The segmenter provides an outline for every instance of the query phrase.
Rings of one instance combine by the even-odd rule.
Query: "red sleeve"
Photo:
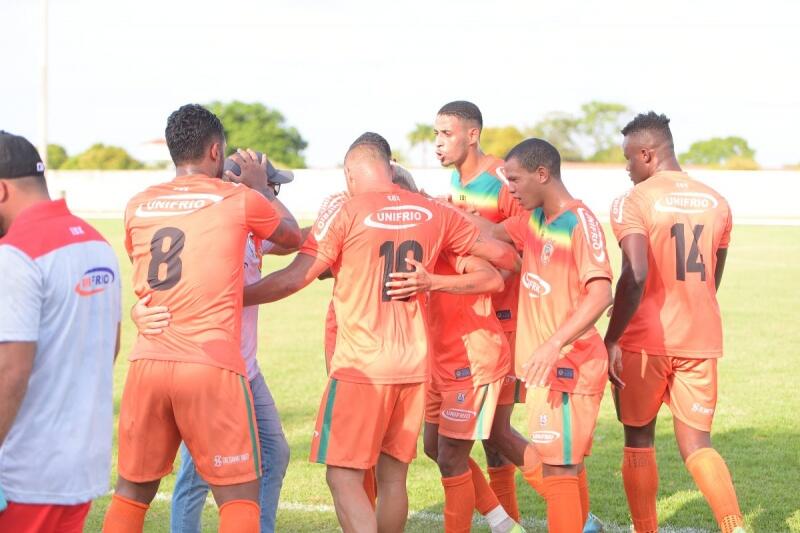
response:
[[[503,184],[500,190],[498,200],[498,211],[500,212],[502,219],[505,219],[525,214],[529,215],[530,213],[524,210],[521,205],[509,192],[507,185]]]
[[[631,234],[640,234],[648,237],[647,224],[641,206],[643,201],[635,191],[633,190],[614,200],[611,209],[611,226],[616,238],[617,242],[621,242],[623,238]]]
[[[604,278],[612,280],[613,276],[606,247],[605,236],[601,225],[592,212],[583,207],[579,207],[577,211],[579,222],[573,231],[572,239],[573,255],[578,271],[581,285],[585,287],[590,280],[597,278]]]
[[[449,250],[456,255],[467,255],[473,245],[480,235],[480,230],[464,216],[459,213],[456,209],[438,206],[438,210],[444,218],[442,237],[442,250],[445,251]]]
[[[732,229],[733,218],[730,208],[728,208],[727,213],[727,218],[726,225],[724,230],[720,241],[719,248],[728,248],[730,243],[730,236]]]
[[[524,213],[507,219],[501,222],[503,227],[511,238],[515,247],[519,252],[523,251],[527,234],[530,215]]]
[[[299,252],[313,256],[331,266],[336,262],[344,245],[347,224],[348,214],[344,208],[344,201],[327,202],[323,205],[313,226]]]
[[[279,214],[268,200],[261,194],[249,188],[244,188],[245,200],[245,225],[254,235],[263,239],[268,239],[274,232],[280,224],[281,220]]]
[[[133,245],[130,230],[129,224],[130,220],[130,208],[128,207],[125,213],[124,227],[125,231],[125,241],[124,243],[126,251],[129,257],[133,257]]]

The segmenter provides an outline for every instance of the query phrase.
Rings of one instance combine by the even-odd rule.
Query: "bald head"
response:
[[[390,167],[390,160],[379,146],[371,143],[353,145],[346,154],[344,164],[348,187],[351,193],[356,194],[392,184],[392,171]]]

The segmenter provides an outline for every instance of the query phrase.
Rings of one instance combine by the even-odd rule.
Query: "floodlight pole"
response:
[[[41,65],[40,90],[40,129],[39,152],[46,168],[48,163],[47,152],[48,139],[47,135],[48,117],[48,0],[41,0],[42,32]]]

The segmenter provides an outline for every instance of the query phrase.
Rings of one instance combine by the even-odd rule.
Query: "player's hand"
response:
[[[461,207],[461,210],[467,213],[468,214],[478,217],[482,216],[481,215],[476,205],[470,203],[465,205]]]
[[[387,293],[393,300],[404,299],[417,293],[430,290],[432,284],[432,280],[430,275],[425,268],[423,264],[411,258],[406,258],[406,262],[415,269],[410,272],[395,272],[388,274],[392,280],[386,283],[386,287],[390,289]]]
[[[527,388],[539,386],[540,387],[547,387],[552,370],[560,355],[560,348],[555,342],[548,340],[537,348],[529,360],[523,366],[523,374],[522,379],[526,384]]]
[[[625,383],[620,378],[623,368],[622,363],[622,350],[617,342],[607,342],[605,343],[608,354],[608,371],[609,379],[613,385],[619,389],[623,389],[625,387]]]
[[[239,176],[230,171],[225,171],[225,178],[232,182],[242,184],[261,193],[270,200],[274,199],[274,191],[269,185],[266,171],[267,165],[267,157],[265,153],[260,162],[256,153],[250,149],[245,150],[237,149],[237,153],[230,155],[231,159],[239,165],[241,172]]]
[[[151,300],[153,294],[148,294],[136,302],[131,310],[131,318],[140,334],[149,335],[156,335],[162,333],[164,328],[168,327],[171,316],[166,306],[156,306],[150,307],[147,305]]]

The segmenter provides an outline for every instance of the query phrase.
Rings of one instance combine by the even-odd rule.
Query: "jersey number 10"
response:
[[[384,260],[384,271],[381,292],[381,300],[384,302],[392,301],[392,297],[387,294],[388,289],[385,284],[393,279],[388,276],[393,272],[411,272],[415,269],[405,261],[410,252],[416,261],[421,262],[423,257],[423,248],[419,242],[412,240],[407,240],[399,244],[395,254],[395,246],[393,241],[385,241],[380,245],[379,253]],[[403,301],[408,301],[409,297],[398,300]]]

